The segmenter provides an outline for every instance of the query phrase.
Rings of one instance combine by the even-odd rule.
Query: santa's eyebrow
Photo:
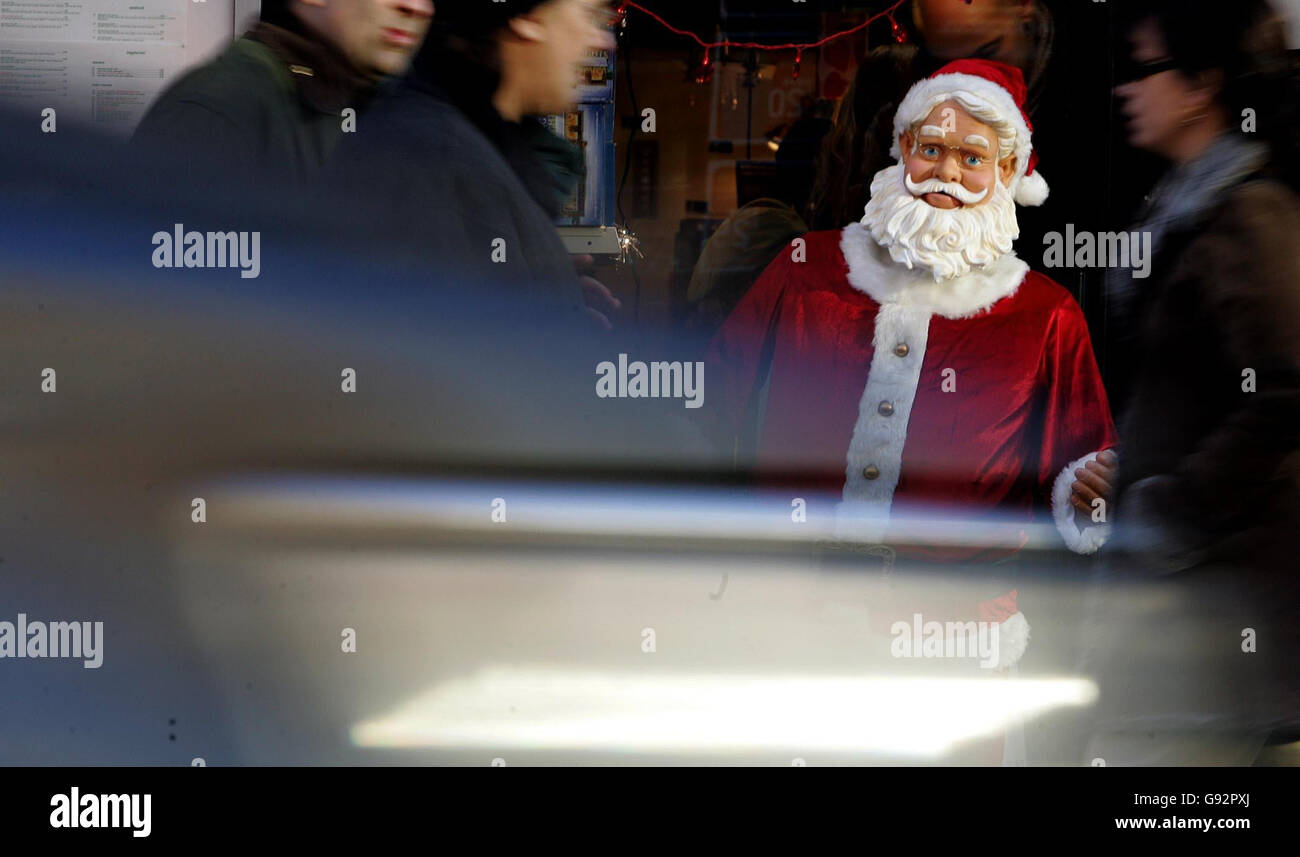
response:
[[[944,138],[946,133],[942,127],[930,125],[923,125],[920,130],[920,135]]]
[[[982,147],[986,149],[991,149],[991,146],[988,140],[982,136],[977,134],[968,135],[964,140],[964,144]]]

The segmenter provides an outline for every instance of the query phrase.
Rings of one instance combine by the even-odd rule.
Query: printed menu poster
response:
[[[184,0],[0,0],[0,99],[6,107],[38,117],[45,108],[55,108],[59,122],[89,123],[100,130],[121,136],[129,135],[154,99],[179,75],[229,39],[233,25],[231,2]],[[197,25],[203,28],[199,39],[192,38]]]

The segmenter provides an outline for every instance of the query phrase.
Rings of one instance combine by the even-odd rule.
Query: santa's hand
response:
[[[1118,459],[1114,450],[1107,449],[1103,451],[1081,468],[1075,470],[1076,481],[1071,486],[1070,503],[1077,511],[1090,522],[1095,500],[1100,499],[1107,505],[1111,502],[1118,473]]]

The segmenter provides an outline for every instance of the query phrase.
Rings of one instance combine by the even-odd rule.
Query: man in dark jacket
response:
[[[564,179],[576,180],[581,170],[580,150],[552,134],[532,117],[566,111],[574,104],[584,58],[592,51],[613,49],[608,5],[587,0],[510,0],[500,3],[463,3],[441,7],[426,42],[417,55],[411,73],[391,95],[375,104],[363,127],[340,148],[329,182],[347,200],[357,233],[369,236],[376,251],[389,253],[399,264],[437,277],[439,284],[487,291],[491,286],[510,286],[503,294],[524,294],[574,309],[583,308],[583,289],[554,224],[567,189]]]
[[[357,116],[344,110],[363,111],[381,79],[404,72],[427,29],[434,9],[432,0],[263,0],[261,20],[213,61],[188,73],[159,97],[134,134],[137,141],[187,154],[196,168],[214,168],[235,176],[273,174],[303,183],[315,174]]]

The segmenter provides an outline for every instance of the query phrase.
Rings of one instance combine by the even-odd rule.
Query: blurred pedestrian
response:
[[[350,119],[354,126],[383,79],[403,73],[424,36],[434,11],[433,0],[263,0],[260,21],[215,59],[185,75],[158,98],[135,131],[135,141],[164,148],[171,157],[186,157],[195,169],[216,171],[236,177],[272,175],[302,183],[312,178],[341,139]]]
[[[582,308],[584,287],[554,225],[563,201],[583,169],[580,149],[555,135],[534,117],[571,110],[589,53],[613,49],[612,12],[605,3],[582,0],[510,0],[499,2],[444,4],[416,58],[410,74],[390,97],[377,104],[356,136],[339,152],[336,177],[365,210],[360,226],[409,262],[473,289],[506,282],[528,294]]]
[[[1300,201],[1295,192],[1294,79],[1281,22],[1265,0],[1149,0],[1132,10],[1131,57],[1118,90],[1131,144],[1171,162],[1141,215],[1137,231],[1150,233],[1154,255],[1148,279],[1122,268],[1111,272],[1108,292],[1114,318],[1133,343],[1132,389],[1120,423],[1121,449],[1115,520],[1121,554],[1112,557],[1094,618],[1103,705],[1088,758],[1104,758],[1107,764],[1248,764],[1268,736],[1300,724],[1300,688],[1295,657],[1300,651],[1300,596],[1294,583],[1293,535],[1300,518],[1300,266],[1293,245],[1300,228]],[[1134,597],[1149,586],[1151,598]]]

